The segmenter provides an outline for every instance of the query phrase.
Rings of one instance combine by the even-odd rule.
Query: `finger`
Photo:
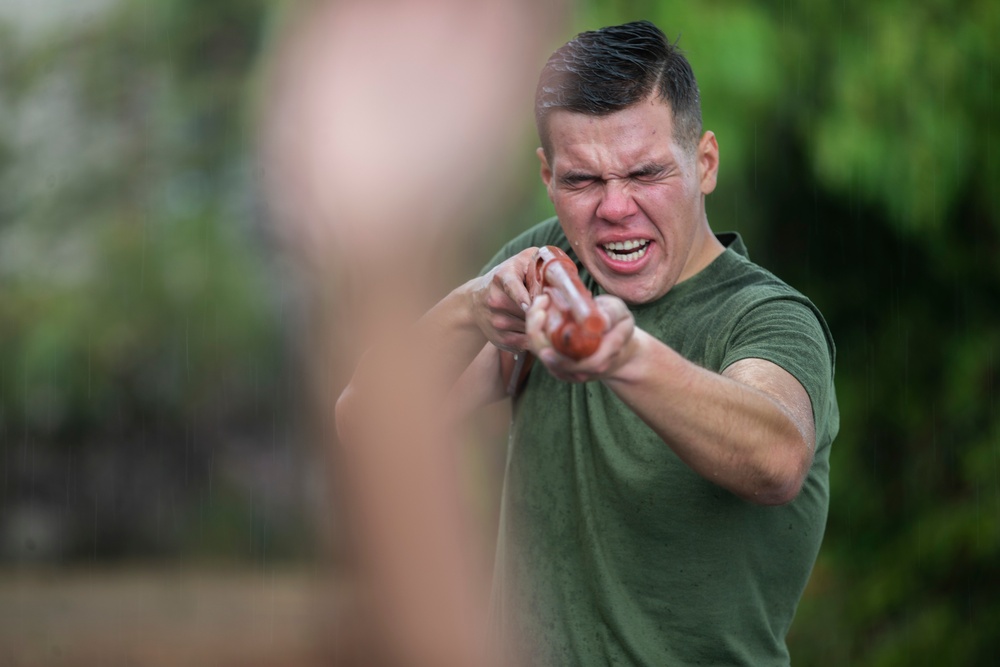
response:
[[[634,331],[634,323],[629,319],[622,319],[615,323],[610,330],[605,333],[602,343],[595,355],[617,354],[628,342]]]
[[[532,350],[537,354],[547,348],[551,348],[551,342],[545,332],[545,323],[548,315],[547,310],[549,303],[549,297],[543,294],[536,298],[527,311],[525,321],[525,332],[530,343]]]
[[[550,296],[544,293],[537,296],[532,302],[528,310],[525,314],[526,318],[534,313],[536,318],[540,312],[544,322],[544,317],[547,317],[547,311],[551,302]]]
[[[518,354],[529,348],[529,342],[526,336],[522,335],[518,335],[508,334],[497,340],[491,340],[494,346],[504,351]]]
[[[514,320],[524,320],[525,312],[520,303],[513,300],[508,293],[508,288],[504,287],[503,282],[504,278],[500,275],[493,276],[487,289],[483,294],[482,305],[489,313],[495,328],[499,329],[504,328],[501,322],[507,319]]]
[[[620,321],[631,318],[632,316],[626,304],[619,298],[609,295],[600,295],[594,298],[598,307],[608,320],[609,328],[613,328]]]
[[[525,312],[531,304],[531,298],[522,278],[520,278],[512,273],[504,273],[501,278],[501,287],[510,300],[519,308],[519,313]]]
[[[537,254],[538,248],[530,247],[523,250],[508,261],[513,273],[513,280],[504,286],[511,289],[508,293],[517,304],[526,312],[532,301],[532,296],[527,287],[528,275]]]
[[[560,354],[551,348],[547,348],[539,358],[545,366],[549,373],[555,378],[565,382],[578,383],[586,382],[592,380],[597,379],[593,373],[577,371],[571,369],[576,367],[576,363],[572,360]]]
[[[508,314],[496,313],[490,318],[490,324],[498,333],[510,332],[522,334],[526,332],[526,322],[524,318],[512,313]]]
[[[620,363],[619,359],[634,331],[634,325],[630,317],[619,321],[609,331],[605,332],[601,344],[595,352],[589,356],[578,360],[562,355],[552,346],[536,353],[539,358],[554,375],[565,381],[580,382],[599,379]]]
[[[565,367],[568,364],[574,364],[573,360],[568,358],[556,351],[553,347],[549,346],[536,352],[536,356],[555,374],[562,374],[566,372]]]

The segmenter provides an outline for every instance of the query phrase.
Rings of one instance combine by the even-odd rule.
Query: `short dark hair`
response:
[[[581,33],[553,53],[540,74],[535,97],[535,118],[540,140],[547,155],[551,158],[551,147],[548,135],[547,120],[549,113],[559,109],[599,116],[610,114],[647,99],[655,92],[673,110],[674,138],[683,149],[695,151],[702,132],[699,92],[692,68],[679,48],[666,40],[665,34],[649,21],[639,21]]]

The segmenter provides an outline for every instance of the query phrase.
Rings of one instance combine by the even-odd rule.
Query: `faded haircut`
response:
[[[680,49],[668,41],[662,31],[648,21],[639,21],[581,33],[553,53],[540,74],[535,97],[535,118],[539,137],[546,155],[551,159],[551,145],[548,134],[547,119],[552,111],[560,109],[597,116],[607,115],[648,99],[654,93],[671,108],[673,115],[673,135],[679,146],[686,152],[694,154],[702,132],[699,92],[692,68]]]

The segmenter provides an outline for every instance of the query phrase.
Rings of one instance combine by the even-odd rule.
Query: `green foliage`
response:
[[[241,21],[222,13],[207,22],[190,7],[184,16],[191,26],[181,24],[176,3],[144,4],[141,10],[131,5],[38,47],[24,46],[13,72],[22,83],[14,103],[66,105],[71,128],[55,131],[72,147],[70,155],[32,155],[33,145],[18,147],[0,165],[0,179],[17,193],[0,223],[9,251],[0,262],[5,284],[0,303],[5,416],[24,415],[23,427],[30,432],[75,434],[108,422],[108,412],[122,410],[126,415],[162,413],[182,423],[231,404],[262,399],[250,391],[254,374],[276,372],[276,323],[269,308],[266,276],[250,237],[248,197],[239,176],[241,154],[247,147],[230,141],[240,133],[230,129],[209,141],[200,133],[203,123],[240,128],[239,94],[252,57],[252,33],[236,40],[232,35],[249,29],[247,8],[230,9]],[[228,55],[210,58],[197,70],[190,52],[216,48]],[[174,60],[163,49],[179,35],[191,40]],[[157,9],[166,11],[171,22],[155,15]]]
[[[812,64],[805,75],[817,83],[812,103],[798,108],[798,127],[812,150],[812,162],[817,175],[827,186],[843,193],[856,191],[859,196],[882,207],[888,220],[907,233],[931,236],[942,229],[955,205],[970,194],[982,198],[974,203],[983,208],[990,204],[987,194],[1000,177],[995,152],[992,61],[997,50],[991,37],[1000,26],[1000,13],[991,2],[971,2],[960,12],[934,3],[858,3],[829,17],[820,13],[801,17],[802,37],[790,54]],[[818,19],[840,28],[830,38],[820,41],[809,38],[818,34],[824,25]]]
[[[205,417],[203,412],[216,410],[223,404],[263,398],[252,394],[253,372],[275,371],[275,334],[266,305],[260,301],[262,277],[249,262],[247,252],[206,215],[184,220],[165,221],[162,229],[112,221],[92,231],[88,276],[58,286],[28,279],[13,280],[4,297],[0,316],[6,372],[4,394],[10,414],[24,414],[23,428],[49,435],[79,436],[79,429],[100,429],[115,411],[124,410],[126,415],[164,413],[180,423]]]
[[[155,484],[174,489],[175,515],[190,513],[199,488],[210,483],[217,448],[236,437],[264,440],[275,422],[283,420],[290,403],[281,381],[288,371],[273,271],[262,246],[242,101],[261,45],[262,6],[244,2],[182,3],[172,2],[119,3],[84,20],[31,35],[2,24],[0,79],[0,188],[6,194],[0,202],[0,425],[6,485],[0,498],[0,529],[5,511],[29,501],[43,508],[62,502],[93,508],[104,523],[94,535],[135,529],[104,525],[126,514],[117,507],[131,503],[156,514],[160,486],[129,495],[93,479],[67,485],[61,496],[34,481],[56,468],[100,460],[109,469],[134,470],[150,459],[162,464]],[[67,463],[32,469],[34,459],[49,460],[59,451]],[[106,541],[106,553],[146,553]],[[180,522],[177,539],[186,541],[187,522]],[[107,442],[120,443],[113,453],[100,453]],[[173,548],[152,540],[150,550]]]

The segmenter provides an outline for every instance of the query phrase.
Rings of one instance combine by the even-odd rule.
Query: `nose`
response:
[[[630,191],[628,179],[607,179],[604,184],[601,200],[596,211],[598,217],[613,223],[622,222],[634,214],[637,210],[637,205]]]

